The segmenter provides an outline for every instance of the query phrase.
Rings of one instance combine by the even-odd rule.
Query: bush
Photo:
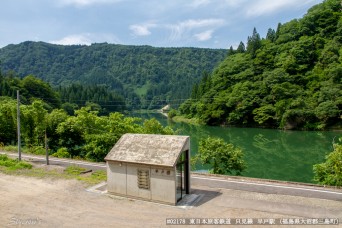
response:
[[[44,149],[42,146],[33,146],[28,148],[28,153],[39,155],[45,155],[46,153],[45,147]]]
[[[334,148],[333,152],[332,152],[326,156],[326,161],[323,163],[314,165],[313,167],[314,175],[314,181],[318,182],[318,183],[323,185],[338,186],[342,186],[342,145],[336,144],[334,144]],[[342,138],[339,140],[342,141]]]
[[[10,145],[6,145],[8,146],[4,146],[1,148],[2,150],[11,152],[19,150],[18,149],[18,147],[16,146]]]
[[[168,113],[168,118],[172,119],[173,117],[177,116],[177,111],[175,109],[171,109]]]
[[[70,158],[71,156],[67,149],[68,148],[63,147],[61,148],[59,148],[56,153],[53,153],[52,156],[59,158]]]
[[[203,139],[199,142],[199,152],[197,156],[196,154],[195,160],[199,160],[202,163],[211,165],[212,169],[210,172],[216,174],[230,174],[241,175],[241,173],[246,167],[245,163],[243,159],[243,153],[240,148],[236,148],[233,144],[225,143],[223,139],[219,138],[215,138],[207,137],[209,138]]]

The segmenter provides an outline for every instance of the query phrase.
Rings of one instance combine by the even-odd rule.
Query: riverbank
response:
[[[224,123],[223,123],[219,125],[212,125],[215,127],[224,127],[243,128],[250,128],[269,129],[281,130],[292,131],[328,131],[341,132],[342,134],[342,124],[340,123],[333,126],[331,126],[325,129],[291,129],[283,128],[285,129],[280,129],[276,127],[269,126],[251,125],[253,126],[237,125],[228,125]],[[198,125],[209,126],[201,122],[199,118],[188,118],[184,116],[177,115],[171,118],[171,120],[175,122],[180,122],[194,125]]]
[[[196,118],[192,118],[190,119],[183,116],[173,116],[175,117],[171,118],[172,121],[180,123],[185,123],[195,125],[203,125],[200,122],[200,120]]]

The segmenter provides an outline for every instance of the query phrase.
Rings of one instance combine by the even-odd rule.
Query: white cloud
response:
[[[212,10],[216,8],[235,8],[243,6],[247,3],[248,4],[250,4],[250,1],[246,0],[192,0],[192,1],[188,6],[195,8],[207,6]]]
[[[115,36],[111,34],[93,34],[88,33],[84,34],[76,34],[67,36],[59,40],[53,40],[48,42],[50,43],[64,45],[90,45],[97,42],[99,43],[102,42],[116,43],[120,43],[120,40]]]
[[[132,25],[129,27],[132,31],[134,35],[139,36],[147,36],[151,34],[151,31],[149,29],[158,26],[155,24],[148,23],[146,24],[142,24]]]
[[[123,0],[60,0],[59,4],[63,6],[70,5],[78,6],[78,7],[91,5],[96,4],[109,4],[116,3],[121,1]]]
[[[207,30],[207,31],[200,33],[194,35],[195,38],[199,41],[206,41],[211,39],[212,37],[213,30]]]
[[[80,45],[78,44],[85,45],[89,45],[93,42],[89,39],[88,35],[84,35],[78,34],[80,35],[71,35],[63,38],[59,40],[50,41],[50,43],[64,45]]]
[[[168,26],[172,31],[170,39],[173,41],[178,40],[180,40],[185,34],[185,36],[189,33],[190,33],[194,30],[196,30],[198,35],[199,30],[205,29],[214,31],[214,29],[219,27],[225,24],[225,21],[221,19],[203,19],[195,20],[191,19],[179,23],[174,25],[170,25]]]
[[[312,0],[304,0],[300,1],[296,0],[256,0],[258,1],[253,1],[253,3],[246,6],[246,15],[250,17],[259,16],[267,14],[275,13],[275,12],[286,9],[289,9],[293,7],[301,7],[306,4],[312,2]]]
[[[223,4],[222,3],[226,6],[231,7],[235,7],[233,8],[239,7],[245,4],[245,3],[250,4],[250,1],[244,0],[226,0],[222,2],[219,3]]]
[[[209,19],[195,20],[189,19],[191,20],[184,21],[178,24],[178,25],[180,28],[189,29],[199,28],[203,27],[214,26],[219,26],[223,24],[224,22],[224,20],[220,19]]]
[[[195,8],[203,6],[210,4],[212,0],[193,0],[189,5],[190,7]]]

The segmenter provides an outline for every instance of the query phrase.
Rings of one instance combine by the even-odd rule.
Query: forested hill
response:
[[[31,42],[27,41],[17,45],[9,45],[0,49],[1,68],[4,73],[12,69],[21,77],[32,74],[54,86],[68,86],[73,83],[106,85],[125,97],[130,105],[136,106],[136,108],[159,108],[171,101],[178,104],[189,96],[193,85],[200,80],[204,71],[210,72],[227,56],[227,50],[192,48],[158,48],[147,46],[130,46],[102,43],[89,46],[81,45],[64,46],[38,42]]]
[[[190,118],[195,117],[207,124],[214,125],[218,124],[248,126],[258,126],[291,129],[323,129],[333,126],[341,127],[342,92],[341,88],[342,72],[342,35],[341,0],[327,0],[308,10],[307,14],[300,19],[296,19],[284,24],[279,24],[277,30],[269,29],[266,38],[260,38],[256,28],[248,39],[247,45],[241,42],[236,51],[231,47],[227,58],[213,72],[211,76],[204,77],[201,83],[193,88],[191,98],[180,106],[180,113]]]

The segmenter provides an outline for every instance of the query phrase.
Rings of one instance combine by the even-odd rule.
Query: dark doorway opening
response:
[[[176,167],[176,177],[177,193],[176,191],[177,198],[177,202],[181,200],[186,194],[189,194],[189,188],[190,190],[189,181],[189,172],[190,174],[189,165],[189,151],[187,150],[182,152],[177,162]]]

